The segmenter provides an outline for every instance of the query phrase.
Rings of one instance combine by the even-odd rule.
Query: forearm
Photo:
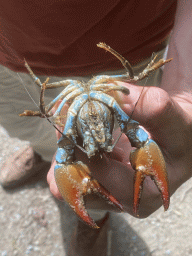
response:
[[[173,58],[173,61],[167,65],[166,65],[162,81],[161,88],[167,91],[170,96],[177,97],[181,99],[188,99],[192,104],[192,46],[191,48],[192,40],[192,26],[191,28],[192,20],[192,0],[179,0],[178,5],[176,17],[175,24],[171,37],[168,54],[168,58]]]

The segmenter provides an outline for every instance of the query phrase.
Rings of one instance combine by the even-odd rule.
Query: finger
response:
[[[56,160],[53,161],[55,162],[53,162],[47,175],[47,181],[49,185],[50,190],[54,197],[58,199],[59,200],[63,201],[63,199],[57,187],[55,180],[54,173],[54,169],[56,162]]]
[[[133,111],[133,119],[139,122],[144,125],[148,124],[150,121],[150,125],[155,125],[155,121],[159,119],[166,109],[169,108],[172,103],[170,98],[167,92],[159,88],[155,87],[144,87],[140,86],[132,85],[127,83],[123,83],[121,82],[120,84],[126,87],[130,90],[130,94],[129,95],[125,95],[121,94],[122,109],[130,116]]]
[[[131,150],[131,146],[129,141],[126,135],[125,134],[121,134],[120,128],[116,130],[113,133],[113,143],[116,143],[116,140],[119,138],[118,142],[117,143],[113,149],[113,151],[108,154],[107,153],[107,157],[118,161],[120,162],[127,163],[128,165],[129,161],[129,155]],[[119,139],[120,134],[121,136]]]

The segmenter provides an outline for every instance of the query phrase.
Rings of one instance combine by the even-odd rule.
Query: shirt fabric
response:
[[[173,26],[176,9],[177,0],[96,0],[92,1],[88,0],[9,0],[4,1],[0,0],[0,64],[1,64],[15,71],[27,72],[24,66],[24,57],[32,69],[36,74],[62,76],[87,75],[108,70],[121,69],[122,67],[118,60],[112,55],[96,47],[96,43],[104,42],[120,53],[133,64],[135,64],[150,56],[152,52],[158,51],[168,36]]]

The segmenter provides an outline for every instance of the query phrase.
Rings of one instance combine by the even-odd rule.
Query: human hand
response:
[[[182,98],[182,101],[179,97],[170,98],[168,94],[161,89],[154,87],[146,87],[136,107],[132,118],[140,123],[148,131],[150,136],[156,141],[163,153],[167,167],[169,183],[170,183],[170,194],[173,194],[179,186],[191,177],[192,133],[192,103]],[[92,173],[92,176],[96,179],[116,198],[123,204],[125,211],[133,215],[133,180],[134,172],[129,162],[129,156],[131,148],[127,137],[123,134],[112,153],[104,154],[102,158],[96,158],[91,161],[87,158],[83,152],[77,150],[76,157],[86,164],[87,164]],[[144,186],[140,203],[139,214],[140,217],[147,217],[162,205],[161,196],[154,182],[148,177],[144,181]],[[120,94],[122,109],[130,116],[143,87],[122,83],[130,89],[130,95],[127,96]],[[112,207],[99,198],[88,196],[86,202],[86,208],[108,209]],[[53,171],[55,163],[54,161],[48,175],[48,181],[51,191],[56,198],[62,199],[55,182]],[[116,130],[114,137],[118,137]]]

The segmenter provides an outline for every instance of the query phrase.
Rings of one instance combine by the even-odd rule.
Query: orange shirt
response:
[[[121,69],[122,67],[118,60],[113,56],[103,50],[96,47],[96,43],[104,42],[113,48],[134,64],[151,55],[151,53],[159,49],[161,44],[168,36],[173,26],[176,9],[177,0],[45,0],[0,0],[0,64],[8,67],[16,71],[26,72],[23,60],[25,58],[35,73],[39,74],[65,76],[78,75],[86,75],[108,70]]]

